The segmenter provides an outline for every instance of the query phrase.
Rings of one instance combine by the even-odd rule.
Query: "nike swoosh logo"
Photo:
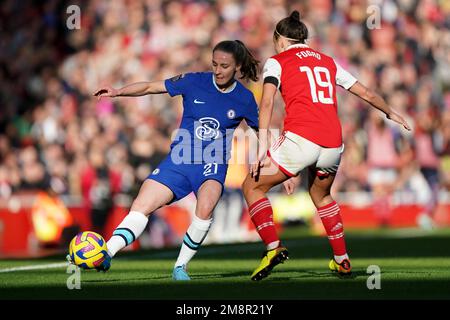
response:
[[[197,100],[196,98],[194,101],[195,104],[205,104],[205,102]]]

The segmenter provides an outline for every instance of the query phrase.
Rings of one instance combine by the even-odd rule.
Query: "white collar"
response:
[[[213,83],[217,90],[222,93],[229,93],[233,91],[237,85],[237,80],[235,80],[233,84],[224,91],[220,89],[217,85],[215,81],[214,74],[212,74],[212,77]]]
[[[294,44],[292,45],[291,45],[287,47],[286,47],[284,51],[286,51],[290,49],[297,48],[309,48],[309,46],[305,44]]]

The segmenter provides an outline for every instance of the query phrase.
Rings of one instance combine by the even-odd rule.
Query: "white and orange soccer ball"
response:
[[[76,235],[71,241],[69,247],[69,252],[70,258],[74,264],[81,268],[86,269],[93,269],[100,265],[104,261],[106,252],[107,251],[106,242],[102,236],[97,233],[90,231],[85,231]]]

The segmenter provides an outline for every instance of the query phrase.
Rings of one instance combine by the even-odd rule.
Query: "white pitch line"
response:
[[[16,267],[10,268],[0,269],[0,273],[5,273],[21,271],[43,270],[48,269],[54,269],[58,268],[67,267],[69,263],[65,262],[63,263],[57,263],[36,265],[32,265]],[[174,259],[179,251],[179,249],[172,248],[167,251],[152,253],[141,255],[134,257],[133,256],[120,258],[121,261],[132,260],[138,260],[152,258],[168,258],[173,257]],[[231,252],[235,248],[226,246],[222,247],[210,247],[206,246],[201,249],[202,251],[202,255],[213,255],[218,253]],[[288,240],[283,243],[288,244],[288,247],[304,247],[313,245],[314,246],[319,244],[315,243],[311,243],[311,240],[304,239],[301,241],[296,241]],[[234,245],[239,245],[239,252],[246,252],[255,250],[257,247],[257,243],[245,243],[239,244],[235,243]]]
[[[20,271],[40,270],[48,269],[52,269],[66,267],[68,266],[68,262],[63,262],[65,263],[56,263],[40,265],[33,265],[16,267],[3,269],[0,269],[0,273],[6,273]]]

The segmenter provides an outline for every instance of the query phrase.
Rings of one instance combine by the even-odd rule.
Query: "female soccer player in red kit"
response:
[[[322,221],[334,254],[329,264],[330,270],[345,274],[351,273],[351,267],[345,244],[343,225],[338,204],[329,193],[338,168],[343,150],[342,132],[337,110],[336,84],[350,91],[384,113],[387,118],[400,124],[406,129],[410,130],[408,123],[377,94],[359,82],[330,57],[307,46],[304,41],[308,38],[308,29],[300,19],[299,11],[294,11],[290,16],[279,21],[274,32],[274,43],[277,54],[266,61],[263,72],[264,84],[259,116],[259,136],[258,161],[251,166],[250,171],[243,184],[243,190],[252,220],[267,249],[259,266],[252,274],[252,280],[260,280],[266,277],[275,266],[288,258],[288,251],[281,244],[273,223],[272,208],[266,194],[272,187],[283,182],[287,191],[293,190],[293,181],[288,179],[297,176],[302,169],[308,168],[309,182],[309,193]],[[286,115],[284,121],[284,132],[269,149],[268,130],[272,114],[274,97],[278,88],[285,103]]]

